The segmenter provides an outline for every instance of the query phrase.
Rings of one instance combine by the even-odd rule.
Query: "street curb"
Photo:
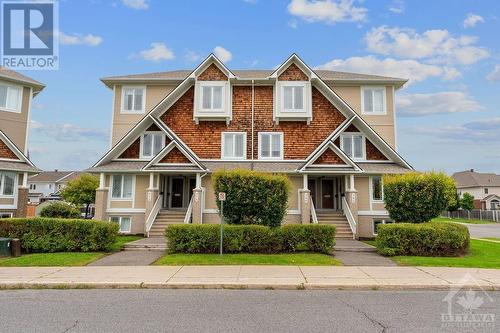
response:
[[[31,282],[27,283],[4,283],[0,284],[0,290],[39,289],[70,289],[74,290],[83,289],[214,289],[237,290],[342,290],[373,291],[377,290],[384,291],[402,291],[406,290],[417,291],[438,291],[449,290],[455,287],[465,288],[475,290],[479,290],[496,291],[500,290],[500,284],[480,286],[476,285],[460,285],[448,284],[438,285],[434,284],[422,285],[407,285],[403,284],[399,285],[389,284],[391,285],[368,284],[364,285],[320,284],[256,284],[234,283],[134,283],[110,283],[106,282],[100,283],[36,283]]]

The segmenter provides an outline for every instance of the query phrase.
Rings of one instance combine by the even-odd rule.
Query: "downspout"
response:
[[[255,87],[254,83],[254,79],[252,79],[252,89],[251,108],[251,170],[255,169],[254,168],[254,121],[254,104],[255,92],[254,87]]]

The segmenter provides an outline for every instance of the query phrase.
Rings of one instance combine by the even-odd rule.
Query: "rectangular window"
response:
[[[484,194],[488,194],[489,193],[489,189],[488,188],[484,188]]]
[[[150,158],[156,156],[161,150],[165,144],[165,136],[163,132],[145,132],[141,137],[141,158]]]
[[[276,133],[259,133],[259,159],[283,159],[283,133]]]
[[[11,212],[7,213],[0,213],[0,219],[7,218],[11,218],[13,217],[13,213],[9,213]]]
[[[236,132],[226,132],[222,134],[222,159],[246,159],[246,133]]]
[[[144,99],[145,91],[145,87],[123,87],[122,96],[122,113],[144,113],[145,105],[145,97]]]
[[[383,201],[383,190],[382,177],[380,176],[373,176],[371,177],[372,193],[372,201]]]
[[[16,175],[15,173],[5,172],[0,172],[0,196],[13,196],[14,194],[15,185],[16,179]]]
[[[133,175],[112,175],[112,199],[132,199],[133,191]]]
[[[367,114],[386,114],[386,87],[362,87],[362,113]]]
[[[130,217],[118,216],[112,216],[111,218],[110,216],[110,221],[119,225],[119,231],[122,233],[129,233],[131,230],[131,219]]]
[[[202,86],[202,109],[206,111],[218,111],[222,110],[223,106],[223,88],[225,87],[218,85],[220,86]]]
[[[359,160],[365,159],[365,144],[364,135],[360,134],[352,133],[344,133],[341,137],[341,147],[345,154],[351,158]]]
[[[11,112],[15,112],[19,113],[20,111],[21,98],[22,88],[20,87],[10,85],[0,84],[0,109],[2,109]]]
[[[391,220],[387,219],[374,219],[373,222],[373,234],[377,236],[378,230],[379,225],[386,224],[395,223]]]
[[[287,86],[289,85],[283,87],[283,104],[285,112],[303,112],[305,103],[304,99],[305,95],[304,92],[305,86]]]

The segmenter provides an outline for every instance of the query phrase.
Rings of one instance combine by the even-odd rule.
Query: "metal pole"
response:
[[[220,232],[220,255],[224,254],[223,253],[223,220],[224,222],[223,215],[223,211],[224,201],[220,201],[221,203],[221,218],[220,225],[221,223]]]

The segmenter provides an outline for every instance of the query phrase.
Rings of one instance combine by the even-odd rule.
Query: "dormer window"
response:
[[[305,86],[300,84],[299,86],[295,85],[296,86],[286,86],[282,87],[283,91],[283,104],[285,112],[304,112],[305,96],[304,92]]]
[[[165,145],[165,136],[163,132],[145,132],[141,137],[141,148],[140,155],[141,159],[149,159],[155,156],[162,150]]]
[[[21,96],[22,88],[18,86],[7,84],[0,83],[0,109],[6,111],[20,113],[21,109]]]
[[[275,121],[296,121],[305,120],[309,122],[312,118],[312,109],[311,86],[310,82],[306,81],[277,81],[276,95],[275,100]]]
[[[223,120],[229,122],[231,115],[230,111],[231,99],[229,91],[229,83],[226,81],[199,81],[196,83],[195,94],[195,107],[194,118],[197,123],[200,120]]]
[[[223,86],[219,85],[207,85],[202,87],[202,111],[221,111],[223,106]]]
[[[145,112],[145,87],[136,87],[124,86],[122,89],[122,104],[121,113],[137,114],[141,114]]]

